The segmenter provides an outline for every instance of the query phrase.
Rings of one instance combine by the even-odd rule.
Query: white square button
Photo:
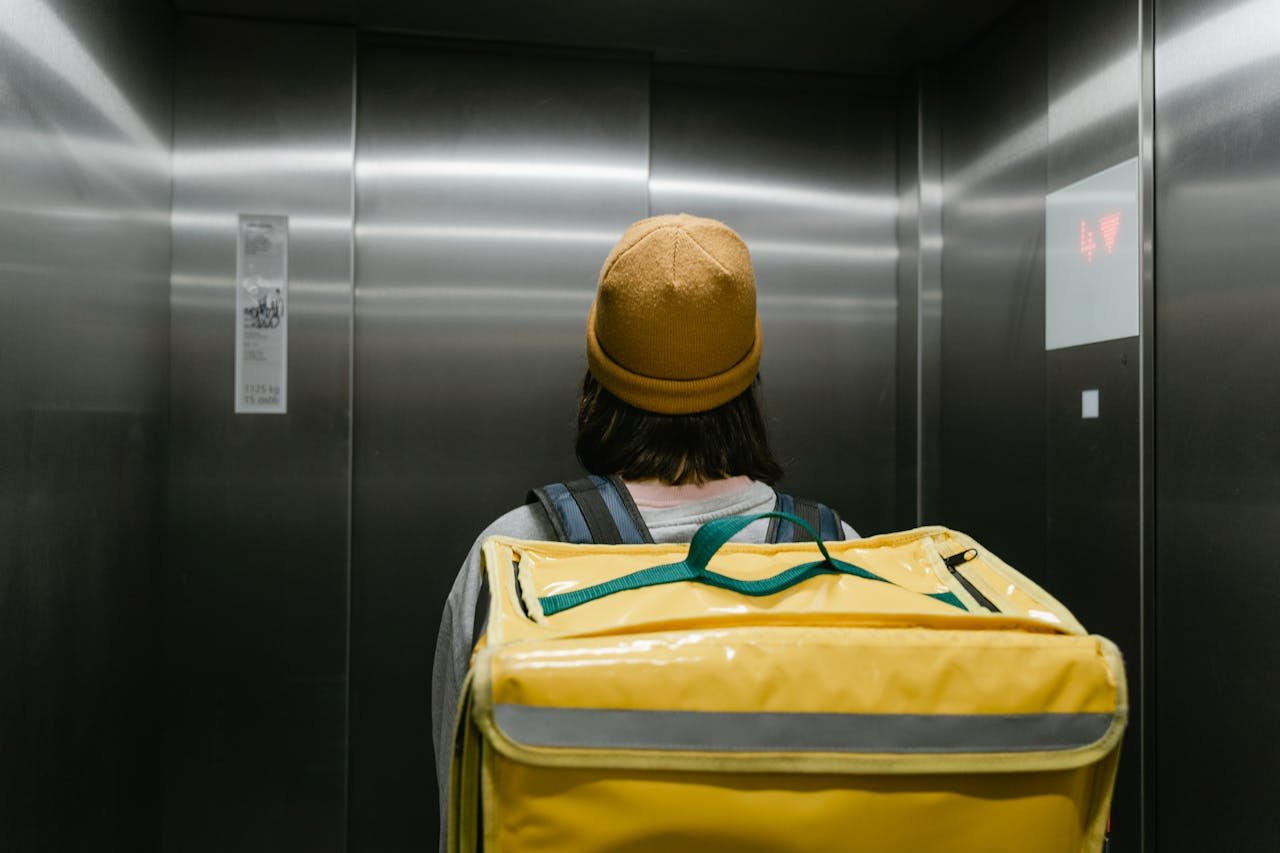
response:
[[[1081,417],[1084,419],[1099,418],[1099,389],[1088,389],[1081,392]]]

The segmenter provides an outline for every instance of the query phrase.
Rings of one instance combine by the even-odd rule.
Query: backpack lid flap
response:
[[[743,627],[555,639],[516,643],[479,653],[474,680],[476,720],[489,742],[503,753],[525,763],[698,769],[751,766],[800,772],[982,772],[1073,767],[1098,760],[1117,744],[1127,716],[1122,663],[1113,645],[1100,637],[1015,631],[789,626]]]

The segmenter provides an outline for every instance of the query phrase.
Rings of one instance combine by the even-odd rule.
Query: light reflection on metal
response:
[[[131,100],[114,83],[114,76],[107,71],[73,31],[44,0],[7,0],[0,17],[0,41],[9,43],[5,48],[24,52],[37,51],[35,55],[47,72],[62,79],[82,101],[83,105],[106,118],[127,138],[147,149],[167,151],[167,143],[158,138],[147,123],[136,111]]]
[[[172,214],[171,223],[175,230],[193,230],[204,229],[220,231],[236,226],[236,212],[205,210],[184,207],[175,209]],[[293,231],[304,230],[329,231],[345,239],[349,237],[352,225],[350,217],[314,215],[296,215],[291,217],[290,222]]]
[[[499,227],[465,224],[456,225],[380,224],[361,224],[356,227],[357,237],[385,240],[419,241],[426,240],[453,240],[532,242],[561,242],[602,245],[606,250],[617,240],[618,234],[612,231],[593,231],[557,228]],[[833,260],[894,263],[898,255],[896,247],[891,245],[865,245],[774,240],[751,240],[748,246],[753,255],[774,254],[786,255],[798,262]],[[188,216],[183,224],[195,224],[196,220]]]
[[[718,199],[757,203],[767,206],[775,205],[797,207],[826,211],[891,216],[896,213],[898,201],[896,195],[831,191],[793,184],[714,180],[679,177],[655,177],[650,179],[651,193],[692,196],[699,198]]]
[[[123,175],[145,177],[159,175],[167,177],[170,170],[170,155],[165,145],[158,141],[153,146],[141,145],[129,139],[95,136],[60,128],[58,137],[61,149],[76,151],[83,162],[90,162],[100,169]],[[25,161],[34,162],[47,156],[49,140],[46,128],[0,127],[0,156],[13,165],[7,168],[16,169]],[[5,91],[10,82],[0,76],[0,105],[17,96]],[[128,184],[120,184],[121,192],[129,192],[131,188]]]
[[[188,150],[176,149],[173,158],[175,176],[183,177],[216,178],[220,176],[238,179],[246,175],[258,173],[274,177],[296,174],[313,178],[324,171],[349,174],[352,159],[350,150],[336,148],[248,146],[236,146]]]
[[[1280,9],[1274,0],[1253,0],[1242,5],[1229,7],[1187,30],[1162,39],[1159,49],[1162,67],[1155,81],[1162,97],[1174,96],[1218,75],[1229,74],[1248,67],[1262,65],[1280,55]],[[1126,55],[1097,70],[1075,86],[1055,98],[1054,109],[1068,111],[1079,120],[1073,123],[1072,135],[1081,134],[1113,120],[1118,112],[1132,111],[1137,122],[1136,93],[1113,84],[1118,77],[1133,76],[1134,58]],[[982,180],[1023,159],[1036,157],[1046,143],[1043,126],[1037,120],[1006,135],[1002,142],[963,169],[948,177],[959,196]],[[1214,125],[1261,109],[1267,104],[1280,101],[1280,88],[1276,88],[1268,98],[1220,98],[1211,121],[1203,120],[1211,111],[1203,111],[1180,126],[1177,134],[1168,134],[1169,143],[1209,129]],[[1221,45],[1229,43],[1232,48],[1223,51]]]
[[[648,170],[622,166],[600,165],[556,161],[540,162],[534,159],[523,161],[418,158],[408,159],[387,158],[375,161],[361,161],[357,167],[357,180],[379,179],[434,178],[502,179],[518,178],[556,182],[575,181],[618,181],[627,182],[644,181]]]
[[[535,227],[501,227],[470,225],[369,224],[361,223],[356,226],[356,238],[403,241],[459,241],[553,242],[562,243],[593,244],[602,246],[607,251],[617,239],[618,233],[614,231],[591,231],[574,229]]]
[[[782,240],[751,240],[748,247],[755,256],[769,253],[785,255],[797,262],[827,260],[892,263],[896,262],[898,255],[897,246],[886,244],[860,245],[848,243],[825,243]]]
[[[169,157],[172,51],[169,36],[170,3],[112,0],[0,0],[0,396],[0,595],[3,764],[23,793],[6,797],[0,844],[6,850],[149,847],[160,843],[162,690],[165,655],[159,634],[166,579],[165,544],[169,321]]]
[[[1219,4],[1223,10],[1196,21],[1195,25],[1173,35],[1161,38],[1157,52],[1160,67],[1156,83],[1162,96],[1203,85],[1215,78],[1255,65],[1263,65],[1280,57],[1280,5],[1273,0],[1254,0],[1236,5]],[[1259,105],[1254,99],[1228,98],[1214,98],[1217,106],[1257,112]],[[1273,93],[1280,98],[1280,90],[1273,89]]]
[[[1098,127],[1114,120],[1118,113],[1132,111],[1136,126],[1137,118],[1136,88],[1131,91],[1115,85],[1117,77],[1134,76],[1136,82],[1137,64],[1133,56],[1125,55],[1093,72],[1079,83],[1054,98],[1053,110],[1072,116],[1071,135],[1083,135]],[[948,193],[962,197],[976,185],[992,175],[999,173],[1024,160],[1041,156],[1047,143],[1046,128],[1041,115],[1037,115],[1032,121],[1005,135],[1001,141],[965,167],[948,175]]]

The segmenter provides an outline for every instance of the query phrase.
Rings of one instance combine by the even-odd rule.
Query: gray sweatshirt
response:
[[[556,536],[541,508],[535,504],[516,508],[497,519],[480,534],[460,570],[445,603],[435,653],[432,681],[432,733],[440,794],[441,850],[444,849],[453,728],[462,684],[469,665],[476,604],[480,586],[480,545],[488,536],[498,535],[535,540],[555,540]],[[753,481],[747,488],[726,494],[664,508],[639,507],[640,513],[656,543],[688,542],[701,525],[713,519],[736,515],[748,515],[773,510],[776,492],[766,484]],[[731,541],[761,543],[765,538],[769,521],[761,520],[746,527]],[[858,538],[858,534],[846,523],[843,530],[847,539]]]

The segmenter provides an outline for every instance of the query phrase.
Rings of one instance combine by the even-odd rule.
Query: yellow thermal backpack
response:
[[[449,850],[497,853],[864,851],[868,853],[1072,853],[1101,850],[1127,708],[1125,676],[1115,645],[1086,631],[1060,603],[966,535],[939,526],[845,542],[750,545],[727,542],[737,531],[765,515],[712,520],[686,545],[586,545],[489,538],[482,546],[488,595],[487,631],[477,645],[458,714],[450,790]],[[780,515],[815,537],[814,529],[796,515]]]

